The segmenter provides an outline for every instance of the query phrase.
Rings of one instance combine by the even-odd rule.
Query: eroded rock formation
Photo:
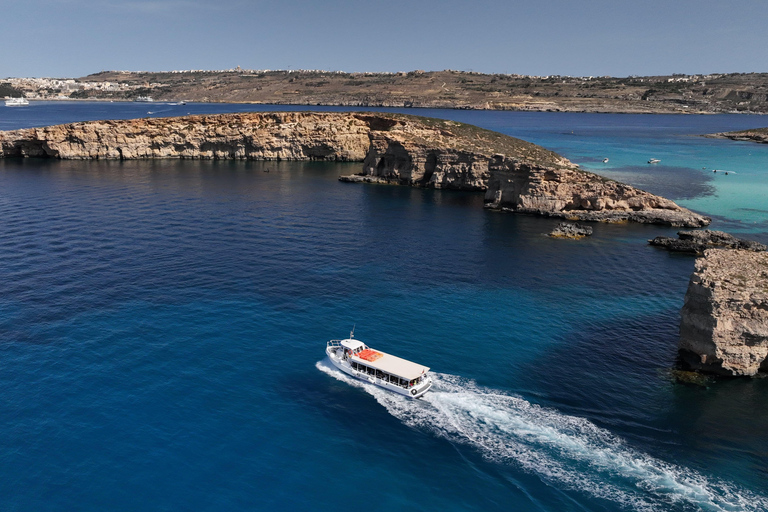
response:
[[[696,260],[696,269],[691,277],[681,314],[679,352],[682,364],[692,369],[731,376],[752,376],[760,372],[768,372],[768,253],[738,250],[708,249],[703,257]]]
[[[266,112],[116,121],[100,121],[0,132],[0,157],[45,157],[65,159],[145,159],[156,158],[363,161],[363,171],[359,176],[347,177],[345,181],[372,181],[438,188],[485,191],[486,207],[570,219],[614,222],[627,221],[696,227],[708,224],[710,219],[685,209],[666,199],[581,170],[566,159],[534,144],[466,124],[399,114],[366,113]]]

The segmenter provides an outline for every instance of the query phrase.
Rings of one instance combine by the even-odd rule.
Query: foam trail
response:
[[[664,462],[627,446],[622,440],[585,419],[567,415],[533,404],[521,398],[476,385],[473,381],[450,375],[433,373],[434,387],[418,402],[352,378],[333,367],[326,359],[317,363],[318,369],[340,380],[364,389],[393,415],[409,426],[432,432],[451,441],[475,447],[485,458],[501,463],[515,465],[544,479],[618,503],[629,509],[653,511],[675,509],[713,511],[751,511],[768,510],[768,497],[756,494],[724,481],[706,477],[692,470]]]

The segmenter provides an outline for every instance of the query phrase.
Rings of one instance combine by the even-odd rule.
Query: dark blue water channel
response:
[[[7,160],[0,162],[0,498],[1,510],[340,510],[354,506],[372,510],[606,511],[615,510],[767,510],[768,502],[768,380],[711,381],[705,386],[675,385],[668,372],[675,362],[678,316],[694,259],[649,248],[647,239],[676,230],[651,226],[595,224],[593,237],[578,241],[554,240],[544,236],[558,221],[483,211],[481,196],[470,193],[339,183],[336,176],[357,171],[359,164],[168,161],[82,162]],[[742,180],[760,188],[762,148],[694,138],[692,134],[768,124],[767,118],[731,116],[611,116],[448,111],[415,112],[476,123],[544,144],[589,167],[599,168],[604,153],[621,164],[602,169],[648,183],[681,201],[718,201],[732,185],[716,181],[681,155],[743,162]],[[428,365],[436,372],[436,388],[418,402],[349,381],[330,368],[323,354],[326,339],[346,336],[355,323],[357,336],[373,346]],[[87,119],[136,117],[163,105],[68,103],[36,103],[26,109],[0,109],[0,126],[5,129]],[[729,205],[715,221],[766,240],[766,219],[752,212],[739,217]],[[253,106],[190,104],[163,114],[247,110]],[[652,153],[672,161],[668,167],[650,169],[632,157]]]

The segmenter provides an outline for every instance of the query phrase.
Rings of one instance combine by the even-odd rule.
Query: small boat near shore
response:
[[[358,379],[410,398],[420,398],[432,387],[433,382],[428,373],[428,367],[370,348],[363,342],[354,338],[353,331],[348,339],[340,340],[331,340],[327,342],[326,353],[334,366],[343,372]]]
[[[27,106],[29,105],[29,101],[25,98],[21,97],[17,98],[10,98],[5,100],[5,106],[9,107],[22,106]]]
[[[652,158],[648,160],[648,164],[655,164],[660,162],[660,159],[658,159]]]

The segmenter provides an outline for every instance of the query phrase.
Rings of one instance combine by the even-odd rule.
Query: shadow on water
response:
[[[556,343],[541,357],[515,372],[516,382],[510,384],[567,414],[587,418],[661,459],[683,465],[703,474],[726,475],[759,492],[768,486],[768,440],[764,434],[768,429],[768,378],[748,379],[712,379],[707,387],[679,385],[670,379],[666,370],[675,367],[678,337],[679,309],[671,309],[657,314],[585,322]]]
[[[702,468],[717,468],[719,474],[733,475],[756,489],[768,489],[768,438],[765,434],[768,430],[768,378],[742,379],[729,379],[717,378],[708,388],[680,385],[671,385],[671,401],[660,421],[671,429],[680,445],[679,450],[690,462]]]
[[[678,167],[658,165],[631,166],[607,169],[598,173],[613,179],[626,183],[646,191],[672,200],[693,199],[698,197],[709,196],[715,194],[715,188],[712,183],[713,179],[711,175],[704,173],[699,170],[687,167]]]

